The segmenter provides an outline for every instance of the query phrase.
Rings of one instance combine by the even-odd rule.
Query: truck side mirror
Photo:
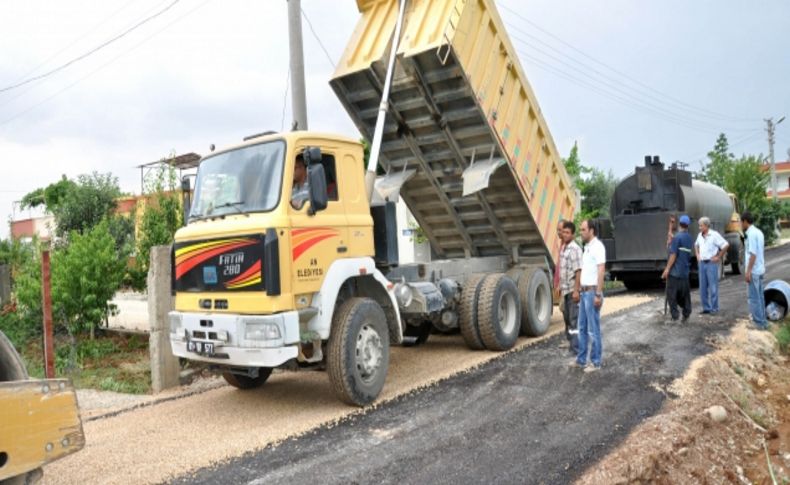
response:
[[[189,175],[185,175],[181,180],[182,200],[182,208],[183,212],[182,216],[182,226],[186,226],[188,221],[189,216],[191,209],[191,187]]]
[[[321,163],[308,165],[308,178],[309,190],[310,206],[308,210],[308,215],[313,215],[322,210],[326,209],[328,202],[327,188],[324,167]]]

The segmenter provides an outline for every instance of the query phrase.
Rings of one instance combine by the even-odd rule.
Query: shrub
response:
[[[126,264],[126,255],[117,253],[116,242],[108,229],[108,224],[106,219],[83,234],[72,232],[69,238],[69,245],[54,252],[52,264],[52,278],[53,312],[72,335],[88,331],[93,339],[95,329],[105,321],[110,310],[108,303],[121,285]]]

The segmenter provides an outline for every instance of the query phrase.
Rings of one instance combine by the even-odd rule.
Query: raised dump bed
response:
[[[417,174],[402,187],[401,195],[440,257],[447,258],[506,255],[554,260],[560,244],[554,227],[561,218],[572,218],[576,207],[576,195],[523,70],[492,0],[409,0],[407,6],[392,87],[380,162],[385,170],[417,169]],[[362,133],[371,140],[381,98],[390,47],[398,13],[398,0],[357,0],[362,15],[330,84]],[[496,168],[499,160],[503,167],[494,170],[487,188],[464,196],[464,183],[485,180],[485,169]],[[478,167],[463,176],[472,164]]]

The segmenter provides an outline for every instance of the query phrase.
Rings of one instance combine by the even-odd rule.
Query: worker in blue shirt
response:
[[[661,278],[667,281],[667,298],[670,309],[672,320],[677,321],[680,316],[678,306],[682,307],[682,320],[685,324],[692,312],[689,278],[693,242],[688,232],[688,228],[690,224],[690,217],[682,214],[679,219],[679,230],[670,243],[668,261]]]
[[[740,216],[746,240],[744,268],[746,268],[745,279],[748,285],[748,300],[751,317],[756,327],[761,330],[768,330],[768,323],[766,317],[764,294],[764,283],[763,278],[765,273],[764,256],[764,234],[753,223],[753,215],[747,211]]]

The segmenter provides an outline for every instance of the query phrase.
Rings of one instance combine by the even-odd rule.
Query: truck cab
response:
[[[371,320],[350,330],[353,334],[335,346],[346,352],[353,336],[353,351],[342,361],[338,384],[346,400],[359,405],[368,402],[379,393],[387,365],[389,341],[399,342],[401,337],[400,319],[391,284],[374,265],[373,221],[364,187],[363,146],[356,140],[310,132],[263,135],[232,147],[209,154],[201,161],[186,225],[176,233],[172,256],[172,279],[176,308],[170,315],[171,344],[175,356],[206,362],[220,367],[227,382],[239,388],[257,387],[267,379],[273,368],[287,364],[298,366],[320,365],[331,345],[330,328],[337,309],[375,314]],[[355,302],[350,310],[342,305],[347,301]]]

